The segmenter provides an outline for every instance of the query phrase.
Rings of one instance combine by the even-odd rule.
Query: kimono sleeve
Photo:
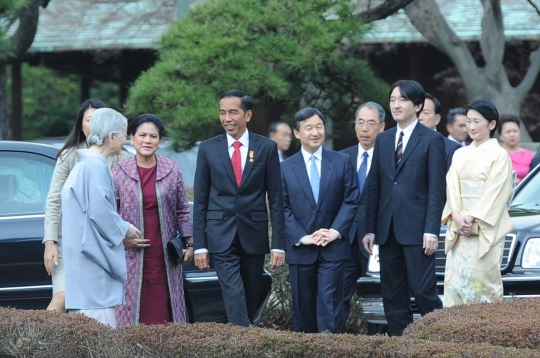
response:
[[[117,212],[115,202],[115,196],[113,183],[109,173],[102,170],[94,174],[89,184],[89,194],[88,199],[87,214],[94,227],[101,235],[105,240],[115,246],[120,245],[123,241],[130,226],[129,222],[123,220]],[[105,170],[109,170],[105,166]]]

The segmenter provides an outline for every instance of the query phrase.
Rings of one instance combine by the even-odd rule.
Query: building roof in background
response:
[[[481,2],[477,0],[436,0],[441,12],[450,26],[461,39],[468,41],[479,40],[481,33],[481,22],[483,14],[483,8]],[[532,6],[525,0],[501,0],[501,4],[506,37],[511,40],[538,40],[540,33],[540,17]],[[427,41],[410,22],[404,11],[400,11],[394,15],[385,19],[374,22],[370,30],[364,37],[364,41],[370,43],[392,43],[423,42]],[[358,0],[359,6],[361,10],[371,3],[372,8],[384,0]]]
[[[176,0],[125,0],[121,1],[103,0],[52,0],[45,9],[41,9],[37,33],[29,52],[48,52],[123,49],[155,48],[160,39],[170,24],[176,20]]]
[[[176,20],[176,0],[53,0],[41,12],[37,34],[29,52],[39,53],[48,52],[124,49],[148,49],[155,48],[160,39],[171,23]],[[481,2],[477,0],[436,0],[449,24],[461,39],[468,40],[478,40],[481,32],[480,24],[483,12]],[[540,34],[540,17],[526,0],[502,0],[502,7],[506,35],[509,39],[528,40],[536,40]],[[374,22],[363,40],[368,43],[385,43],[422,42],[426,41],[410,22],[402,9],[397,14],[380,21]],[[383,0],[357,0],[361,9],[369,3],[374,7]],[[195,4],[198,0],[191,0]]]

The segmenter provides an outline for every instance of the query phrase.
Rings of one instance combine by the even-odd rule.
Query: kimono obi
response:
[[[461,211],[469,211],[473,210],[476,205],[484,192],[485,186],[485,182],[478,182],[472,181],[460,180],[461,205]]]

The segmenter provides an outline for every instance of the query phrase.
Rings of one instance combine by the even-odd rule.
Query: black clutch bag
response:
[[[183,263],[185,251],[184,246],[185,246],[183,241],[180,236],[177,236],[171,240],[167,243],[167,249],[169,257],[173,264],[177,265]]]

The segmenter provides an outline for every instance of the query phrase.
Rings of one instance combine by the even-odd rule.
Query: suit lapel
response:
[[[293,170],[297,178],[304,193],[315,210],[317,207],[311,190],[311,186],[307,172],[306,165],[303,158],[301,152],[299,152],[293,156],[294,163]]]
[[[418,122],[416,126],[411,134],[411,136],[409,139],[402,157],[396,169],[396,176],[412,152],[416,147],[420,141],[423,133],[422,132],[422,126],[423,125]]]
[[[253,162],[258,160],[259,148],[258,138],[249,131],[249,146],[248,151],[246,157],[246,161],[242,175],[242,179],[241,181],[240,188],[245,183],[248,177],[253,166]],[[250,153],[254,153],[251,157]],[[232,164],[231,167],[232,169]]]
[[[321,178],[319,190],[319,198],[318,203],[322,203],[329,184],[330,180],[332,176],[335,165],[332,163],[332,159],[329,155],[329,152],[323,148],[322,152],[321,171]]]
[[[236,187],[236,181],[233,170],[231,160],[229,154],[228,142],[227,141],[226,134],[224,134],[220,137],[219,141],[216,146],[216,149],[223,162],[223,164],[230,178],[233,182]]]
[[[380,145],[379,147],[381,151],[379,157],[384,158],[384,163],[388,163],[388,167],[390,168],[390,173],[393,177],[396,173],[395,154],[395,141],[396,137],[397,127],[394,127],[380,135],[388,133],[384,138],[386,142],[384,145]]]

